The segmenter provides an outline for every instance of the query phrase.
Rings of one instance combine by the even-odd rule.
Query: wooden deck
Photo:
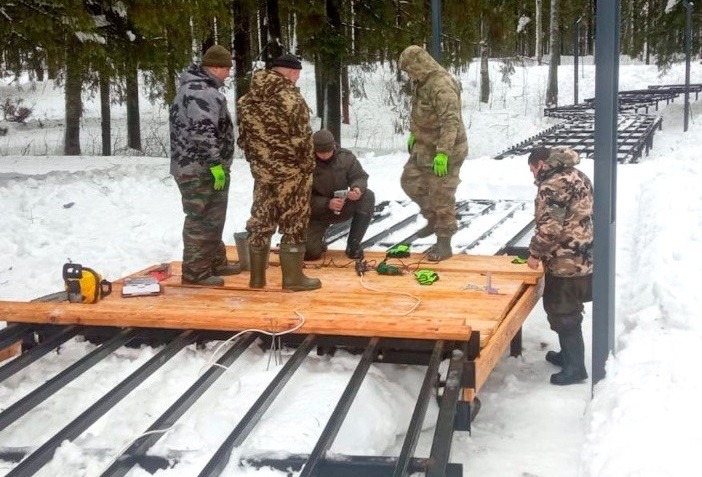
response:
[[[249,273],[226,277],[224,288],[187,287],[180,283],[180,262],[172,262],[173,276],[162,283],[162,292],[159,296],[125,298],[121,296],[121,279],[113,284],[113,294],[95,304],[73,304],[66,302],[0,302],[0,320],[18,322],[182,329],[227,330],[259,329],[278,333],[299,326],[295,333],[420,339],[467,341],[474,330],[480,333],[480,355],[476,361],[476,391],[480,388],[540,297],[542,280],[542,271],[532,271],[524,264],[512,264],[510,256],[481,256],[459,255],[440,263],[420,262],[422,255],[414,254],[408,258],[391,261],[396,265],[405,264],[410,271],[401,276],[383,276],[368,270],[361,279],[355,272],[354,263],[346,258],[342,251],[329,251],[323,261],[307,262],[305,274],[322,279],[322,289],[298,293],[280,290],[281,273],[277,254],[271,253],[266,289],[254,290],[248,288]],[[428,267],[438,273],[440,279],[430,286],[419,285],[411,271]],[[379,252],[366,252],[366,260],[373,265],[379,263],[385,255]],[[485,291],[489,276],[496,294]],[[236,247],[229,247],[230,259],[236,259]],[[144,275],[150,269],[146,269],[130,276]]]

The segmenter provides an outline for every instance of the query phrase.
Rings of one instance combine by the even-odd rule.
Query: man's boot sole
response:
[[[589,378],[587,372],[580,373],[572,375],[566,375],[562,372],[551,375],[550,384],[562,386],[576,384],[581,383]]]

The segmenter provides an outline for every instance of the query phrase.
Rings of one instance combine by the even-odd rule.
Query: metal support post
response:
[[[610,352],[614,350],[614,301],[616,230],[616,187],[617,153],[618,80],[620,36],[620,1],[597,0],[596,32],[598,32],[596,40],[595,134],[594,197],[594,257],[593,302],[592,369],[592,380],[593,386],[605,376],[605,364]]]
[[[431,16],[432,34],[431,53],[432,57],[439,63],[442,61],[441,40],[441,25],[442,7],[441,0],[432,0],[431,7]]]
[[[573,75],[574,105],[577,105],[579,101],[578,94],[578,76],[579,54],[580,25],[582,18],[583,17],[579,17],[574,23],[573,34],[573,50],[574,66]]]

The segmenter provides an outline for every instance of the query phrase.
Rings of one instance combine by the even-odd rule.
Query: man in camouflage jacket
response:
[[[579,163],[579,154],[571,148],[553,148],[537,147],[529,156],[528,163],[538,189],[535,205],[535,233],[530,242],[527,265],[536,270],[541,262],[545,268],[545,280],[543,303],[551,328],[558,333],[561,352],[549,351],[546,356],[547,361],[562,367],[562,371],[551,376],[551,384],[566,385],[582,381],[588,377],[584,363],[584,345],[581,326],[583,318],[583,303],[591,300],[592,293],[593,201],[593,185],[586,175],[574,167]]]
[[[456,80],[421,47],[412,45],[403,51],[399,59],[399,68],[408,74],[413,83],[414,88],[410,121],[410,138],[407,145],[411,155],[403,170],[401,185],[406,194],[419,205],[421,213],[427,221],[427,225],[417,233],[421,238],[435,233],[438,240],[429,253],[428,259],[434,261],[444,260],[452,256],[451,239],[457,229],[455,214],[455,193],[460,180],[460,169],[469,149],[461,111],[460,87]]]
[[[228,110],[225,96],[219,91],[230,72],[232,64],[231,53],[223,46],[215,45],[207,50],[200,65],[193,64],[181,74],[178,91],[170,108],[170,144],[171,156],[170,171],[179,187],[185,219],[183,229],[183,255],[182,282],[208,286],[221,286],[224,282],[220,275],[231,275],[241,272],[238,264],[228,263],[222,236],[227,211],[229,184],[229,173],[234,151],[234,139],[233,124]]]
[[[309,108],[296,85],[303,65],[294,55],[284,54],[273,61],[271,70],[257,70],[253,75],[249,91],[238,100],[239,136],[237,141],[249,163],[254,180],[253,202],[247,226],[251,271],[250,288],[265,288],[265,268],[270,247],[270,239],[277,229],[282,233],[280,256],[283,279],[283,288],[297,291],[317,289],[322,285],[319,280],[306,277],[302,272],[307,229],[310,215],[310,198],[314,160]]]

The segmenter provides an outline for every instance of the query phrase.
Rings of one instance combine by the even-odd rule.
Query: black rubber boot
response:
[[[269,245],[262,248],[257,248],[249,244],[249,258],[250,278],[249,287],[258,289],[266,287],[266,271],[270,249]]]
[[[588,377],[584,362],[584,344],[581,327],[559,332],[559,339],[561,346],[561,355],[563,363],[563,368],[561,372],[551,375],[550,382],[555,385],[568,385],[578,383],[587,379]]]
[[[427,256],[427,260],[435,262],[445,260],[452,257],[451,236],[438,236],[436,244],[432,247]]]
[[[282,288],[294,291],[307,291],[321,288],[321,281],[316,278],[310,278],[304,275],[303,270],[303,262],[305,251],[305,244],[290,244],[282,243],[280,246],[280,261],[282,273]]]
[[[563,361],[562,352],[548,351],[546,354],[545,359],[550,363],[556,366],[563,367]]]
[[[353,217],[347,242],[346,253],[347,257],[351,259],[363,259],[364,255],[363,251],[361,247],[361,242],[366,232],[371,220],[370,216],[363,214],[356,213]]]

